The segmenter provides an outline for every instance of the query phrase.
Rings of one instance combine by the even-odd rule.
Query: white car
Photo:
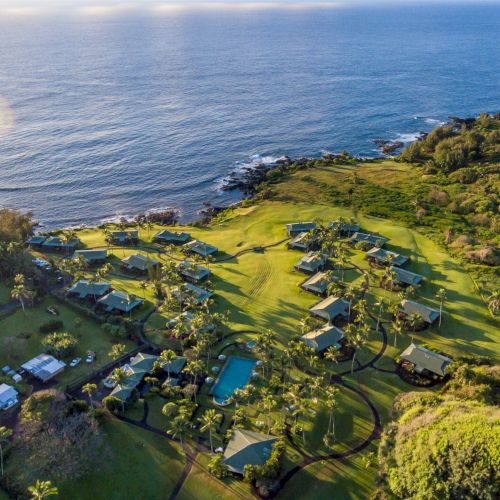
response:
[[[90,364],[94,362],[95,358],[95,353],[88,353],[86,358],[85,361],[88,364]]]
[[[81,358],[79,357],[75,358],[70,362],[70,367],[75,367],[81,362]]]

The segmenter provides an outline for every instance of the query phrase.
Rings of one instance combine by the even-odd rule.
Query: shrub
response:
[[[58,331],[60,331],[64,326],[64,324],[62,320],[57,319],[53,319],[41,324],[39,328],[39,332],[43,334],[52,333]]]
[[[70,355],[74,350],[78,344],[78,339],[66,332],[61,333],[57,332],[48,335],[42,340],[42,344],[47,348],[49,352],[57,356],[62,356],[62,357]]]
[[[470,184],[475,182],[478,178],[478,173],[475,169],[471,168],[462,168],[453,172],[449,175],[449,179],[453,182],[457,182],[463,184]]]

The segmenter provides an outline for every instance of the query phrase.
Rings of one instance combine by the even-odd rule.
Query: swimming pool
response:
[[[223,368],[219,377],[211,392],[215,403],[221,405],[228,404],[228,400],[234,393],[236,389],[242,389],[249,381],[255,366],[256,361],[252,359],[247,359],[239,357],[230,356]]]

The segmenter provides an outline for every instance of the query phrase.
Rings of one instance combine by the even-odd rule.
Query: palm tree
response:
[[[4,473],[3,454],[3,444],[8,441],[13,432],[12,429],[10,429],[4,426],[0,426],[0,466],[1,476],[3,477]]]
[[[390,290],[392,293],[394,286],[394,285],[397,281],[397,276],[395,272],[390,270],[390,268],[389,267],[385,273],[384,273],[382,277],[383,281],[390,286]]]
[[[176,358],[176,354],[173,350],[169,349],[161,352],[159,358],[160,361],[165,364],[167,371],[167,379],[170,379],[170,365],[175,358]]]
[[[174,439],[179,438],[182,447],[183,445],[183,436],[187,430],[189,426],[189,422],[184,414],[181,414],[172,420],[170,427],[166,432],[174,438]]]
[[[365,338],[358,332],[356,332],[352,337],[348,339],[348,341],[350,345],[354,350],[352,359],[351,370],[351,377],[353,374],[355,358],[357,354],[358,350],[362,349],[365,343]]]
[[[382,297],[380,297],[376,303],[374,304],[377,308],[378,306],[378,311],[376,327],[376,331],[378,332],[379,330],[380,324],[382,317],[382,315],[387,304],[386,305],[386,300]]]
[[[111,349],[111,350],[108,354],[108,356],[112,358],[114,360],[116,360],[123,356],[123,355],[126,350],[126,345],[122,344],[114,344]]]
[[[332,386],[328,386],[325,390],[325,404],[329,411],[329,419],[327,431],[327,435],[331,434],[335,437],[335,428],[334,411],[337,405],[337,396],[339,392],[338,388]]]
[[[351,314],[352,299],[355,298],[356,294],[354,289],[351,285],[345,290],[344,297],[347,301],[348,299],[348,318],[350,318]]]
[[[495,316],[500,309],[500,292],[499,290],[495,290],[493,291],[492,291],[488,299],[488,307],[491,313]]]
[[[277,404],[276,400],[272,395],[268,394],[262,398],[260,402],[260,406],[261,406],[266,415],[266,421],[268,430],[268,434],[270,431],[270,415],[272,411],[276,406]]]
[[[398,319],[396,319],[392,324],[392,329],[394,333],[394,347],[396,347],[397,336],[402,334],[402,325],[400,320]]]
[[[59,492],[57,487],[52,486],[51,481],[43,481],[37,480],[35,485],[29,486],[28,490],[33,500],[43,500],[48,497],[58,495]]]
[[[407,321],[415,334],[417,326],[421,323],[422,319],[421,315],[417,313],[413,313],[408,316]]]
[[[28,290],[26,288],[24,284],[16,284],[12,290],[11,291],[11,296],[14,300],[18,300],[20,303],[22,307],[23,312],[25,315],[25,307],[24,300],[28,298],[29,298],[30,294]]]
[[[438,299],[440,303],[439,314],[439,320],[438,327],[442,326],[441,325],[442,319],[442,313],[444,302],[446,298],[446,291],[444,288],[440,288],[436,294],[436,298]]]
[[[332,346],[331,346],[323,353],[324,359],[325,359],[333,364],[338,364],[339,360],[341,356],[340,351],[336,348]],[[330,379],[331,381],[331,377],[330,375]]]
[[[202,372],[203,374],[203,367],[204,367],[203,363],[199,360],[194,360],[196,361],[189,361],[185,367],[184,366],[183,372],[187,373],[193,377],[193,384],[196,384],[197,380],[197,378]]]
[[[82,392],[86,394],[89,398],[91,407],[94,408],[93,403],[92,397],[97,391],[97,385],[92,383],[86,383],[82,388]]]
[[[210,445],[212,453],[214,452],[213,447],[212,433],[216,430],[217,426],[222,420],[222,414],[216,413],[215,409],[207,409],[204,413],[201,418],[198,419],[202,425],[200,429],[203,433],[207,431],[209,432]]]
[[[125,372],[122,368],[115,368],[111,374],[109,375],[109,379],[117,386],[121,385],[126,381],[127,377],[126,373]],[[122,412],[124,412],[125,407],[124,405],[124,401],[120,399],[120,400],[122,407]]]
[[[148,287],[148,283],[145,281],[141,281],[139,284],[139,288],[142,290],[143,294],[143,298],[145,299],[145,292]]]

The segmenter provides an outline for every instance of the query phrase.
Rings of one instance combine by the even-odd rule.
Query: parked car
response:
[[[111,389],[112,389],[116,386],[116,382],[115,382],[109,377],[108,377],[104,379],[103,382],[104,387]]]
[[[94,362],[96,355],[96,353],[91,351],[88,351],[87,354],[87,356],[85,360],[86,363],[90,364]]]
[[[75,358],[70,362],[70,367],[75,367],[81,362],[81,358],[79,357]]]

